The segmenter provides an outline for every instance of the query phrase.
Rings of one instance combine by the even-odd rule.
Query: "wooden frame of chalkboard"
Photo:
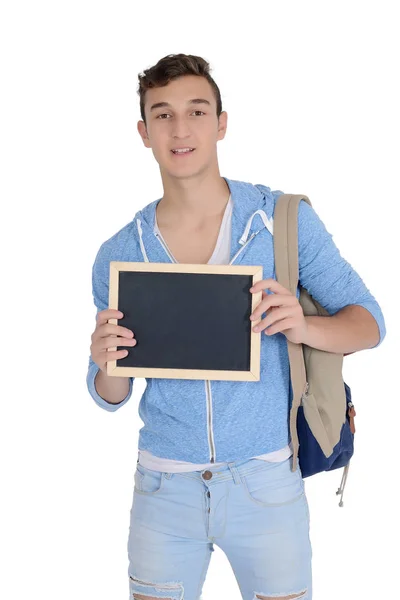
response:
[[[252,327],[262,319],[250,321],[250,316],[262,298],[262,292],[252,293],[248,290],[262,278],[262,266],[132,262],[110,261],[109,298],[109,308],[120,310],[124,315],[122,319],[110,319],[109,323],[121,325],[132,330],[137,341],[135,346],[120,346],[108,349],[112,351],[128,349],[128,356],[107,363],[107,374],[113,376],[217,380],[258,381],[260,377],[260,333],[254,332]]]

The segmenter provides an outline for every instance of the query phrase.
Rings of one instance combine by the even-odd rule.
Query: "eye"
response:
[[[168,117],[172,116],[167,113],[163,113],[159,115],[155,118],[162,120],[167,120],[162,117]],[[192,111],[195,113],[201,113],[203,115],[207,114],[200,110]]]

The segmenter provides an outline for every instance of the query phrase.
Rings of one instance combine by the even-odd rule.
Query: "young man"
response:
[[[336,353],[347,353],[378,346],[386,333],[381,309],[353,268],[341,257],[331,237],[312,208],[302,201],[299,208],[299,265],[301,285],[329,311],[330,317],[305,317],[297,298],[275,281],[272,223],[276,200],[282,192],[219,176],[217,142],[225,137],[228,116],[222,109],[219,89],[209,74],[209,64],[198,56],[168,55],[139,77],[141,119],[137,127],[146,148],[151,148],[160,168],[164,195],[138,212],[133,220],[100,247],[93,266],[93,296],[98,311],[96,328],[93,334],[87,381],[90,394],[99,406],[111,412],[121,408],[130,398],[134,378],[107,377],[106,362],[127,355],[127,351],[107,351],[112,346],[135,346],[135,333],[107,321],[122,316],[117,310],[107,310],[109,261],[134,261],[263,265],[264,280],[254,286],[253,293],[263,290],[263,297],[253,316],[262,319],[259,325],[261,340],[261,381],[250,382],[149,379],[138,410],[144,424],[139,437],[139,453],[128,543],[130,598],[146,600],[158,598],[198,600],[215,542],[227,555],[244,599],[312,599],[311,554],[308,506],[300,469],[292,470],[288,417],[290,406],[290,376],[286,339]]]

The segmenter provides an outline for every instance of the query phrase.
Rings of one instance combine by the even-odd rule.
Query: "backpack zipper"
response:
[[[309,388],[309,383],[306,381],[305,387],[301,397],[301,401],[303,402],[307,397]]]
[[[348,407],[349,424],[351,433],[354,434],[356,433],[354,417],[356,416],[356,412],[354,406],[354,404],[350,401],[347,403]]]

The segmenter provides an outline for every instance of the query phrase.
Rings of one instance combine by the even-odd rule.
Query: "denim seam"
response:
[[[220,536],[217,537],[222,538],[223,538],[225,534],[226,530],[227,518],[227,508],[229,496],[229,487],[225,495],[225,508],[224,506],[225,513],[224,524],[223,529]]]
[[[204,485],[204,490],[202,494],[202,504],[203,510],[202,510],[204,526],[205,535],[207,538],[207,524],[208,526],[207,519],[207,504],[205,499],[206,493],[206,488]]]

